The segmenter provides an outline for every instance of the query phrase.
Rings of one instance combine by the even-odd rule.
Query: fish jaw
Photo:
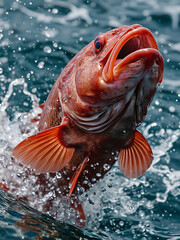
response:
[[[139,71],[140,69],[143,75],[147,73],[153,66],[155,64],[158,66],[160,63],[158,80],[159,84],[162,80],[163,64],[163,60],[161,55],[158,50],[151,48],[143,48],[145,49],[140,49],[130,54],[123,60],[117,63],[113,69],[113,73],[114,79],[118,79],[118,78],[122,71],[126,68],[131,64],[131,69],[132,75],[134,71],[135,73],[136,68],[140,65]]]
[[[137,24],[136,28],[133,28],[123,35],[117,42],[112,50],[110,55],[105,65],[102,73],[105,83],[110,84],[118,80],[125,80],[126,77],[123,78],[122,73],[120,77],[120,73],[121,73],[131,65],[131,71],[128,76],[128,78],[131,72],[133,76],[135,72],[138,75],[145,73],[151,68],[153,64],[157,63],[159,66],[159,73],[158,82],[160,83],[162,81],[163,65],[164,67],[163,59],[161,55],[158,51],[157,44],[152,34],[148,29],[144,28]],[[135,64],[135,63],[139,61],[139,64]],[[151,60],[151,64],[147,63]]]

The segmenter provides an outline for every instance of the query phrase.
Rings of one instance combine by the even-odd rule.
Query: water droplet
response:
[[[57,43],[53,43],[53,47],[57,48],[58,46],[58,44]]]
[[[44,64],[46,64],[42,61],[38,63],[38,68],[42,69],[43,67],[44,69]]]
[[[106,185],[110,188],[112,188],[112,184],[110,183],[109,183]]]
[[[114,231],[118,234],[120,234],[122,232],[118,229],[117,229]]]
[[[58,9],[54,8],[53,10],[52,8],[52,13],[55,14],[59,13],[58,12]]]
[[[145,215],[144,211],[140,210],[139,212],[139,216],[142,217],[146,216]]]
[[[124,224],[123,220],[122,222],[121,220],[119,223],[120,226],[123,226]]]
[[[34,93],[38,90],[35,88],[34,88],[32,89],[32,93]]]
[[[65,98],[62,98],[62,102],[65,103],[67,103],[67,97],[63,97]]]
[[[0,60],[1,63],[7,63],[8,62],[8,58],[6,57],[1,57]]]
[[[85,180],[84,179],[83,184],[87,185],[89,183],[87,182],[89,181]]]
[[[157,99],[155,102],[156,105],[159,105],[159,101]]]
[[[92,180],[91,178],[92,182],[96,182],[96,178],[92,178]]]
[[[156,196],[156,200],[159,202],[165,202],[167,199],[167,194],[165,193],[157,193]]]
[[[175,107],[174,106],[170,106],[169,109],[170,112],[175,112]]]
[[[51,53],[52,51],[52,50],[49,46],[45,46],[43,50],[45,53]]]
[[[103,167],[105,171],[110,169],[110,165],[108,164],[104,164]]]
[[[150,13],[148,10],[144,10],[143,13],[143,15],[147,17],[148,15],[149,17]],[[155,34],[157,35],[156,32]],[[157,32],[158,32],[158,31],[157,30]]]
[[[147,201],[146,206],[147,209],[153,209],[154,207],[153,202],[149,201]]]
[[[24,106],[28,106],[29,104],[26,102],[23,103]]]
[[[101,173],[96,173],[97,178],[98,177],[101,177]]]

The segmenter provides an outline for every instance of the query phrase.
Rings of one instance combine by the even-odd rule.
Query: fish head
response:
[[[91,131],[91,127],[96,125],[96,129],[102,129],[102,131],[110,126],[116,118],[122,119],[122,113],[126,112],[126,116],[133,118],[134,125],[136,126],[142,122],[146,115],[148,106],[149,106],[157,89],[157,85],[161,83],[162,79],[164,63],[161,55],[158,50],[157,44],[151,32],[147,29],[138,24],[130,26],[123,26],[98,36],[84,48],[80,52],[76,58],[76,66],[74,75],[76,91],[81,103],[80,105],[81,111],[75,113],[73,117],[76,123],[82,128]],[[96,117],[92,118],[93,113]],[[82,109],[83,104],[84,103],[84,109]]]

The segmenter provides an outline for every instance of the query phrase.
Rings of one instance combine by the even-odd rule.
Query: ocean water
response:
[[[134,239],[141,240],[168,239],[175,240],[180,239],[180,125],[180,109],[179,105],[180,97],[180,4],[179,0],[153,0],[149,1],[141,0],[106,0],[69,0],[65,1],[53,0],[34,0],[30,1],[22,0],[0,0],[0,182],[8,185],[9,191],[0,190],[0,239],[104,239]],[[70,208],[67,200],[56,195],[54,189],[59,178],[58,174],[53,178],[47,174],[45,178],[47,185],[47,194],[42,195],[42,186],[36,183],[37,178],[36,174],[18,165],[11,157],[11,151],[14,146],[29,135],[33,134],[37,129],[36,123],[31,123],[30,119],[40,114],[39,104],[45,101],[53,84],[64,67],[77,52],[99,34],[122,25],[129,25],[138,23],[150,29],[155,37],[165,62],[165,68],[163,81],[156,94],[144,122],[139,128],[150,144],[154,154],[154,160],[152,165],[145,175],[137,179],[127,179],[120,173],[117,162],[109,173],[86,193],[80,197],[87,219],[85,226],[76,222],[77,214]],[[49,200],[52,204],[50,208],[46,210],[46,204]],[[20,200],[25,197],[26,201]]]

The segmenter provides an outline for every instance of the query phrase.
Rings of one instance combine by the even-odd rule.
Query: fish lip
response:
[[[145,28],[140,25],[133,25],[115,44],[105,65],[102,73],[103,75],[104,82],[108,83],[112,83],[116,77],[117,73],[115,74],[117,67],[123,67],[128,61],[126,60],[128,60],[132,62],[137,58],[135,58],[136,54],[138,54],[142,56],[142,58],[144,53],[146,55],[153,52],[156,52],[157,58],[159,57],[161,62],[163,62],[163,60],[161,54],[159,53],[157,44],[151,31],[146,28]],[[130,40],[135,39],[135,38],[140,41],[140,45],[133,51],[123,58],[117,60],[118,55],[119,55],[122,50]],[[162,77],[161,76],[159,83],[160,81],[161,83]],[[163,65],[162,68],[161,66],[162,70],[161,72],[163,72]]]

